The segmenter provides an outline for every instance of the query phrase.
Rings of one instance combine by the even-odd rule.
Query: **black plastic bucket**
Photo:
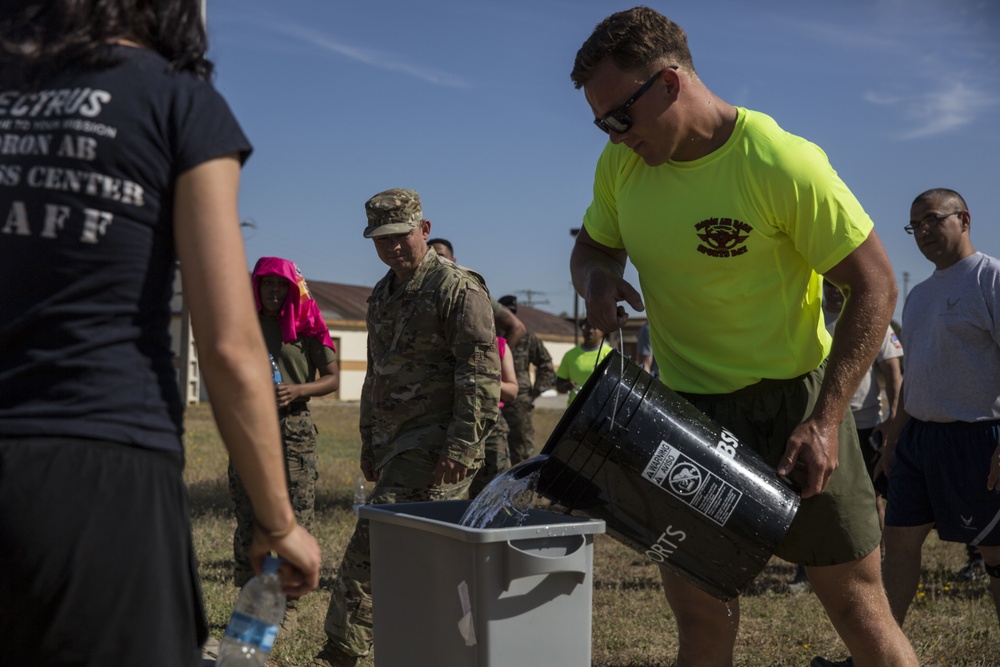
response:
[[[561,419],[541,453],[548,458],[540,470],[538,493],[576,514],[606,521],[607,533],[719,599],[728,600],[740,595],[761,571],[788,530],[799,506],[799,495],[756,454],[740,444],[735,437],[615,350],[598,366]]]

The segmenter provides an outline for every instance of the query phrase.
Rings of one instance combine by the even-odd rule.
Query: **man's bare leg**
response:
[[[875,549],[864,558],[839,565],[820,567],[807,567],[807,573],[814,592],[824,607],[831,622],[846,645],[858,667],[864,667],[880,665],[898,667],[909,665],[916,667],[920,664],[913,649],[894,617],[882,583],[880,568],[880,549]]]
[[[733,663],[733,652],[739,624],[739,599],[724,603],[661,566],[661,572],[666,598],[677,620],[679,649],[676,663],[677,667],[731,667]]]
[[[882,568],[885,588],[893,614],[898,624],[902,627],[909,607],[916,593],[920,575],[922,546],[934,524],[928,524],[913,527],[887,526],[883,533],[886,550]]]

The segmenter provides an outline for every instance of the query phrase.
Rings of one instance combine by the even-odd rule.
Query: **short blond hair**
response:
[[[609,58],[621,70],[641,72],[648,76],[661,62],[678,66],[696,75],[687,41],[686,33],[680,26],[656,11],[644,6],[638,6],[609,16],[596,26],[593,32],[578,51],[571,76],[576,88],[585,86],[599,65]]]

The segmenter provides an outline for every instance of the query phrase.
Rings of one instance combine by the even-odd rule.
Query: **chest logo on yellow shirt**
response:
[[[703,243],[698,246],[698,251],[709,256],[722,258],[739,256],[749,251],[745,244],[753,228],[748,224],[744,222],[727,218],[709,218],[695,225],[696,232]]]

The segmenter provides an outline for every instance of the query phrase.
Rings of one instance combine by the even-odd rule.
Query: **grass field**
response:
[[[595,539],[594,568],[592,664],[596,667],[665,667],[673,664],[676,647],[674,624],[661,590],[658,570],[639,555],[603,534]],[[276,644],[271,660],[282,667],[292,667],[306,663],[323,644],[322,628],[331,582],[354,524],[350,495],[358,475],[358,405],[331,401],[313,401],[313,414],[319,428],[320,476],[317,494],[317,521],[312,530],[324,551],[320,590],[301,599],[296,631]],[[1000,632],[985,581],[959,582],[954,575],[964,564],[965,552],[961,545],[938,542],[933,534],[924,547],[924,569],[917,599],[912,606],[905,629],[924,665],[1000,665]],[[226,482],[227,457],[216,432],[207,403],[189,408],[186,415],[187,482],[190,490],[195,540],[211,634],[221,637],[237,593],[231,582],[232,563],[231,540],[234,525]],[[795,567],[774,558],[741,600],[741,627],[736,649],[736,664],[751,667],[781,665],[806,666],[815,654],[840,659],[847,653],[813,595],[792,595],[787,588]],[[537,444],[544,443],[561,416],[561,411],[536,409]],[[361,664],[373,665],[372,657]]]

